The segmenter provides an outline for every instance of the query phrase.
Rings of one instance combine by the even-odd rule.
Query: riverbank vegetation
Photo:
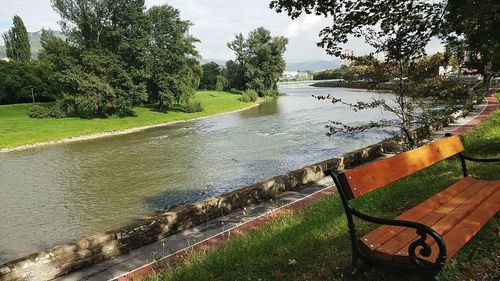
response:
[[[177,267],[168,268],[163,272],[148,279],[156,281],[193,280],[358,280],[408,280],[408,276],[372,267],[363,268],[355,274],[351,274],[351,248],[347,225],[341,201],[337,194],[319,200],[302,210],[279,216],[263,226],[244,234],[233,236],[219,246],[208,250],[203,253],[190,253],[188,260]],[[462,177],[459,158],[452,158],[437,164],[390,186],[354,201],[355,207],[362,212],[384,217],[394,217],[437,193]],[[498,254],[500,247],[497,232],[500,222],[499,218],[494,218],[471,242],[452,259],[440,274],[441,280],[494,280],[497,275]],[[500,120],[500,111],[496,111],[491,117],[463,137],[464,144],[468,154],[482,158],[500,158],[499,146],[500,134],[498,127]],[[476,164],[470,163],[471,175],[485,179],[500,180],[500,165],[489,163]],[[359,221],[356,225],[361,224],[359,236],[366,234],[377,226]]]
[[[40,142],[52,141],[85,135],[117,131],[138,127],[160,124],[169,122],[180,121],[204,117],[225,112],[232,111],[245,108],[253,105],[253,102],[242,102],[240,99],[242,95],[225,92],[204,91],[195,93],[192,102],[199,103],[203,108],[203,112],[187,113],[188,109],[180,107],[171,110],[165,114],[155,109],[155,105],[148,106],[134,107],[135,116],[131,116],[122,118],[115,116],[107,118],[98,118],[90,120],[76,117],[58,119],[54,118],[38,119],[28,117],[28,112],[33,108],[33,104],[0,105],[0,148],[10,148]],[[48,108],[54,105],[45,103],[44,106]]]
[[[194,46],[200,41],[189,34],[191,22],[181,19],[179,10],[167,5],[153,6],[147,9],[144,0],[123,1],[120,5],[107,1],[51,0],[52,7],[61,17],[61,26],[64,38],[46,30],[41,31],[41,49],[37,60],[31,60],[30,47],[27,32],[20,17],[14,16],[14,27],[4,35],[9,61],[0,61],[0,75],[7,78],[0,81],[0,104],[53,101],[50,107],[43,105],[34,106],[27,114],[33,118],[54,118],[77,117],[85,119],[134,116],[136,107],[145,104],[156,104],[157,111],[170,112],[182,107],[189,112],[203,111],[203,105],[192,100],[198,87],[206,90],[229,91],[233,88],[243,91],[253,90],[260,96],[277,95],[277,82],[285,67],[283,56],[288,40],[283,37],[273,37],[268,29],[260,27],[250,32],[247,39],[241,33],[228,45],[237,55],[236,62],[229,61],[225,70],[214,64],[200,65],[201,57]],[[255,101],[245,96],[243,100]]]

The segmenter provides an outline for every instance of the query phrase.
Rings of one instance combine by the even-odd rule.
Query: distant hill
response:
[[[214,62],[221,66],[225,66],[226,62],[225,60],[215,59],[202,59],[201,62],[202,64],[211,63],[209,62]]]
[[[42,48],[40,41],[41,37],[41,31],[37,31],[37,32],[28,33],[30,43],[31,47],[32,57],[35,58],[37,57],[39,52]],[[6,53],[5,46],[0,46],[0,58],[6,57]],[[54,35],[58,37],[65,38],[65,36],[59,31],[51,31],[55,34]]]
[[[301,62],[293,63],[287,63],[286,70],[289,71],[318,71],[328,69],[332,69],[336,68],[340,66],[340,62],[335,59],[330,60],[313,60]]]

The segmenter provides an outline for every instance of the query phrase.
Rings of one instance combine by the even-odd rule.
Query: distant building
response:
[[[4,58],[0,58],[0,60],[9,62],[11,60],[7,57],[2,57]]]
[[[454,76],[458,73],[457,72],[451,65],[446,65],[448,66],[439,66],[439,76],[445,76],[447,77]]]
[[[310,72],[306,71],[284,71],[281,80],[287,81],[288,80],[303,80],[312,79],[312,76]]]
[[[292,79],[296,77],[297,77],[298,73],[298,71],[284,71],[282,77],[284,79]]]
[[[355,53],[351,50],[345,49],[347,50],[342,51],[341,56],[341,65],[344,66],[350,66],[353,62],[354,54]]]

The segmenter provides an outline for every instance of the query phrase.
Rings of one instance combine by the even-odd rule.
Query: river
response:
[[[349,101],[368,100],[376,94],[358,90],[287,85],[279,89],[287,95],[247,110],[130,134],[85,141],[47,146],[0,154],[0,263],[76,239],[82,236],[117,228],[166,207],[184,204],[227,192],[307,165],[325,160],[379,141],[387,136],[384,132],[374,130],[355,136],[345,134],[330,138],[326,136],[325,126],[331,119],[355,122],[374,120],[388,114],[376,109],[355,113],[345,107],[314,99],[311,95],[331,94]]]

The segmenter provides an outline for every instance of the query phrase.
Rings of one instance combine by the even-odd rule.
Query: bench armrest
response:
[[[337,175],[332,170],[327,170],[325,174],[332,177],[339,193],[347,216],[349,231],[351,235],[351,239],[354,241],[356,232],[352,216],[354,216],[366,221],[377,224],[397,226],[411,228],[415,229],[417,233],[420,237],[411,243],[409,246],[408,252],[411,260],[415,265],[425,270],[434,271],[438,270],[444,266],[447,258],[447,252],[445,242],[439,234],[431,228],[423,224],[411,221],[397,220],[385,218],[379,218],[362,213],[352,207],[345,195]],[[437,244],[439,251],[438,255],[434,264],[427,263],[418,257],[416,252],[417,248],[420,248],[419,254],[424,257],[429,257],[432,252],[432,248],[426,241],[429,235]]]
[[[431,228],[423,224],[415,222],[409,221],[375,217],[362,213],[353,208],[352,209],[352,214],[361,219],[375,224],[397,226],[415,229],[417,233],[420,237],[409,245],[408,253],[413,263],[420,267],[431,270],[437,267],[441,268],[445,263],[447,256],[447,252],[445,242],[439,234]],[[417,256],[416,252],[417,248],[422,247],[419,252],[420,256],[427,257],[431,256],[432,248],[426,241],[429,235],[437,244],[439,251],[435,264],[431,265],[427,263],[423,263]]]
[[[469,161],[476,162],[489,163],[500,162],[500,159],[496,158],[492,158],[482,159],[469,156],[465,155],[462,151],[460,154],[460,156],[464,159]]]

